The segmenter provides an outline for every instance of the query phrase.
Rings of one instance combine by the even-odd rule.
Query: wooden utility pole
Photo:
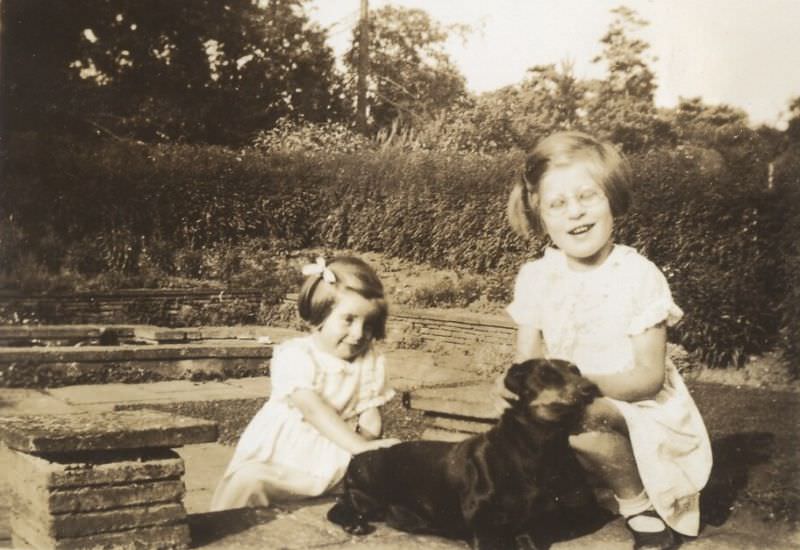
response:
[[[369,53],[368,49],[369,37],[368,12],[368,0],[361,0],[360,19],[359,46],[359,57],[357,87],[357,108],[356,119],[358,130],[365,135],[367,131],[367,119],[366,115],[367,105],[366,99],[367,77],[369,69]]]

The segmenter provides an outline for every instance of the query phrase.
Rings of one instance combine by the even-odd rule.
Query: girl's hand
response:
[[[382,439],[378,439],[370,441],[364,443],[364,448],[356,454],[363,452],[374,450],[382,448],[390,447],[397,444],[401,442],[399,439],[393,438],[386,438]]]
[[[398,440],[382,440],[368,441],[353,430],[352,426],[348,425],[328,403],[312,390],[308,389],[297,389],[290,395],[289,400],[300,412],[305,420],[317,429],[321,434],[352,455],[374,448],[394,444]]]
[[[359,415],[358,422],[358,433],[364,437],[365,439],[372,440],[379,438],[382,431],[382,420],[380,412],[377,406],[364,411]]]
[[[505,409],[510,407],[509,401],[514,401],[518,399],[517,395],[506,388],[504,381],[505,379],[505,373],[496,378],[491,390],[491,394],[493,399],[493,408],[497,416],[501,416]]]

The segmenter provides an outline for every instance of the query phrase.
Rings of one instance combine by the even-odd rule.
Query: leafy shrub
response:
[[[695,352],[710,365],[743,364],[746,355],[765,350],[774,344],[780,320],[775,311],[779,298],[773,288],[777,255],[773,233],[774,199],[765,188],[757,189],[738,174],[704,176],[695,160],[668,151],[654,151],[633,159],[638,181],[635,207],[618,228],[620,239],[633,245],[663,270],[670,283],[675,299],[688,313],[676,332],[677,339],[687,350]]]
[[[775,290],[783,297],[779,305],[779,311],[782,321],[781,340],[789,362],[793,367],[794,375],[800,377],[800,145],[796,144],[775,162],[774,200],[773,205],[782,215],[783,222],[778,229],[775,248],[778,254],[783,260],[779,273],[773,274],[772,280],[778,283],[782,282],[784,286]]]
[[[467,276],[460,278],[456,281],[446,280],[437,281],[431,285],[417,289],[411,296],[410,305],[418,307],[465,307],[480,299],[483,292],[483,284],[480,278]]]
[[[11,150],[0,195],[0,226],[14,243],[2,246],[19,265],[21,249],[33,251],[32,261],[46,272],[119,273],[163,284],[175,276],[212,277],[224,284],[274,286],[276,295],[285,290],[276,283],[298,275],[282,274],[271,260],[290,250],[314,246],[373,251],[445,268],[489,276],[490,284],[482,288],[434,289],[420,299],[462,303],[476,294],[508,302],[513,278],[521,263],[539,255],[547,242],[539,238],[527,243],[510,232],[505,219],[506,196],[522,159],[519,151],[492,155],[407,149],[389,146],[333,154],[325,148],[266,152],[255,148],[237,151],[216,147],[181,145],[146,146],[116,142],[86,146],[55,138],[45,147]],[[787,160],[776,174],[776,189],[767,190],[760,164],[747,173],[744,168],[709,170],[680,150],[648,152],[633,158],[639,183],[636,207],[618,226],[619,241],[635,246],[663,269],[686,316],[671,337],[715,365],[740,364],[747,354],[767,350],[783,335],[786,348],[797,350],[797,214],[786,205],[796,205],[797,161]],[[41,246],[49,249],[47,263],[37,251]],[[225,312],[213,312],[220,318],[233,318]],[[264,316],[275,314],[267,306]]]
[[[314,123],[294,120],[289,118],[281,118],[270,131],[261,131],[255,138],[252,144],[255,149],[270,153],[277,152],[321,153],[352,153],[370,147],[370,141],[344,124],[337,122]]]

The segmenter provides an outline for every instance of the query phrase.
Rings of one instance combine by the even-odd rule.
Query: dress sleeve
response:
[[[633,312],[627,333],[632,336],[640,334],[659,323],[666,321],[668,326],[673,326],[683,317],[683,311],[674,303],[668,283],[662,272],[651,261],[645,261],[639,273],[634,289]]]
[[[541,329],[541,290],[543,282],[543,261],[539,261],[529,262],[523,265],[516,278],[512,303],[507,306],[506,310],[516,324],[520,326],[533,326]]]
[[[359,397],[355,412],[357,415],[370,408],[382,406],[393,398],[396,392],[386,384],[385,361],[383,355],[371,353],[372,357],[368,357],[362,366],[361,377],[359,388]]]
[[[294,342],[289,342],[276,347],[271,364],[270,374],[272,385],[272,396],[276,398],[286,397],[297,389],[314,389],[314,384],[316,369],[316,365],[310,352]]]

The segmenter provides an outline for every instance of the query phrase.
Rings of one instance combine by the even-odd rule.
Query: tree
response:
[[[449,106],[465,95],[465,80],[444,50],[443,46],[449,30],[435,21],[423,10],[386,6],[369,14],[369,55],[368,104],[371,121],[375,128],[384,128],[397,121],[403,124],[413,124],[417,119]],[[354,89],[359,62],[360,25],[354,31],[352,48],[345,54],[345,63]]]
[[[677,106],[674,111],[674,124],[679,137],[683,141],[692,141],[707,145],[713,144],[719,137],[721,132],[725,133],[726,129],[747,126],[748,122],[748,115],[742,110],[725,104],[713,105],[705,104],[700,96],[693,98],[680,98]]]
[[[9,112],[8,123],[15,128],[31,127],[50,128],[56,117],[84,122],[108,131],[140,139],[180,139],[226,143],[240,143],[257,130],[270,127],[281,116],[301,116],[318,121],[340,111],[333,53],[324,43],[325,32],[310,23],[303,11],[303,0],[173,0],[9,0],[3,4],[4,105]]]
[[[780,137],[775,135],[775,131],[767,128],[754,129],[750,127],[748,115],[744,110],[725,104],[710,105],[703,102],[702,98],[681,98],[676,108],[670,112],[670,122],[680,142],[685,145],[716,151],[724,161],[724,168],[734,176],[739,185],[750,185],[757,189],[766,185],[769,163],[782,149]]]
[[[657,87],[654,72],[649,68],[647,53],[650,44],[635,35],[649,24],[632,9],[622,6],[611,10],[615,17],[601,41],[604,50],[592,61],[605,64],[608,72],[605,79],[589,83],[586,102],[587,120],[592,131],[622,145],[625,149],[634,151],[672,139],[669,125],[659,118],[654,103],[654,93]]]
[[[558,67],[553,64],[535,66],[528,69],[526,78],[517,89],[516,96],[509,106],[513,112],[512,123],[518,144],[525,149],[535,144],[541,137],[557,131],[581,128],[580,106],[585,102],[586,86],[574,76],[573,65],[570,61],[562,61]]]
[[[655,76],[648,64],[646,53],[650,45],[634,35],[650,23],[639,17],[635,11],[622,5],[610,11],[617,16],[611,23],[607,32],[601,39],[603,46],[603,53],[594,59],[595,63],[606,62],[608,74],[599,91],[605,95],[622,96],[635,102],[652,103],[656,87]]]

